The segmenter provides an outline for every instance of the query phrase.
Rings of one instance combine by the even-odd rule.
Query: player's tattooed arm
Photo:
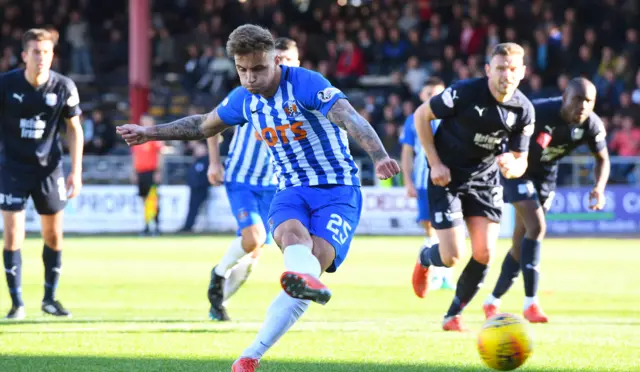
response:
[[[364,149],[375,162],[389,157],[380,139],[371,124],[358,113],[346,99],[339,99],[331,108],[327,115],[328,119],[340,127],[346,130],[349,135],[354,138],[359,145]]]
[[[222,121],[217,113],[217,108],[206,114],[188,116],[166,124],[157,125],[149,128],[145,134],[150,140],[199,140],[212,137],[222,132],[229,127],[229,126]]]

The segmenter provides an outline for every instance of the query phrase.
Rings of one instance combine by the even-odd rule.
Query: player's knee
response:
[[[526,238],[533,240],[541,240],[544,236],[546,232],[546,221],[542,218],[533,218],[526,222]]]
[[[264,245],[267,237],[266,232],[262,229],[252,229],[245,232],[243,229],[242,234],[242,245],[244,252],[251,253],[257,250]]]
[[[61,233],[52,229],[44,230],[42,232],[43,239],[45,244],[49,247],[55,251],[62,249],[62,242],[63,238]]]
[[[305,245],[311,247],[313,246],[313,242],[309,233],[303,225],[298,220],[288,220],[279,225],[274,232],[274,239],[278,245],[282,248],[292,245],[299,244]]]
[[[4,245],[3,249],[6,251],[16,251],[20,249],[22,244],[22,242],[17,239],[17,234],[16,234],[12,231],[5,231],[4,234]]]
[[[460,261],[462,254],[461,250],[459,249],[448,249],[446,250],[440,249],[440,253],[442,262],[445,266],[450,267],[456,266],[459,261]]]
[[[520,262],[520,248],[519,246],[517,247],[512,247],[509,252],[509,253],[513,258],[515,261]]]
[[[489,249],[481,249],[479,250],[475,250],[472,255],[474,260],[481,264],[485,265],[489,265],[489,264],[491,260],[491,250]]]

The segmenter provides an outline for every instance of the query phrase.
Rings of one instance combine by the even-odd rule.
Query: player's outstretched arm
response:
[[[365,150],[374,162],[376,168],[376,172],[379,178],[384,179],[392,177],[400,172],[400,168],[398,164],[390,158],[377,134],[369,122],[360,115],[346,99],[342,98],[335,102],[326,117],[332,122],[346,130],[349,135],[354,138],[359,145]]]
[[[590,194],[591,202],[591,209],[600,210],[604,207],[606,199],[605,196],[604,191],[609,178],[610,170],[610,164],[609,155],[607,147],[604,148],[593,154],[595,159],[595,173],[596,183]]]
[[[214,136],[220,133],[230,126],[221,120],[217,112],[217,108],[207,114],[188,116],[166,124],[162,124],[151,127],[142,127],[135,124],[127,124],[117,127],[117,131],[125,140],[130,145],[136,145],[144,143],[148,141],[163,140],[199,140]]]

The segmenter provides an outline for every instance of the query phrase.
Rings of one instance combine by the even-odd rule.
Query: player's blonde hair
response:
[[[57,44],[59,37],[59,33],[54,29],[33,28],[25,32],[22,37],[22,44],[23,50],[27,50],[30,41],[51,41],[55,47]]]
[[[508,57],[506,56],[510,56],[517,55],[524,56],[525,54],[524,48],[520,45],[516,43],[510,42],[502,43],[496,45],[493,49],[491,53],[492,58],[498,55]]]

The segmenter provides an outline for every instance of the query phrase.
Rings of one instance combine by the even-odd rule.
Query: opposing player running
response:
[[[415,114],[416,129],[430,166],[430,179],[428,190],[431,220],[436,230],[440,243],[423,249],[415,266],[412,283],[416,296],[423,297],[428,289],[428,277],[430,266],[451,267],[456,264],[462,255],[465,244],[464,222],[469,232],[472,248],[472,258],[462,272],[458,281],[454,299],[443,320],[443,329],[449,331],[464,331],[460,313],[475,295],[484,278],[498,238],[503,200],[500,172],[507,178],[520,177],[526,169],[529,141],[534,129],[534,112],[531,102],[516,88],[525,73],[523,48],[516,43],[503,43],[494,47],[490,61],[486,68],[487,77],[457,82],[418,108]],[[502,148],[501,144],[508,139],[510,152],[496,156]],[[436,119],[443,119],[434,135],[430,122]]]
[[[372,126],[358,114],[341,91],[334,87],[320,74],[301,68],[280,66],[271,33],[262,27],[244,24],[232,32],[227,43],[228,54],[234,56],[242,87],[231,92],[223,102],[209,114],[187,117],[171,123],[148,128],[131,125],[120,126],[117,130],[130,145],[140,144],[149,140],[200,139],[213,136],[233,125],[251,124],[269,147],[276,163],[279,183],[269,214],[269,223],[276,242],[283,250],[285,269],[280,281],[283,290],[276,298],[267,312],[265,323],[254,341],[234,364],[231,371],[250,372],[256,370],[263,355],[297,320],[306,310],[310,301],[325,305],[331,297],[331,291],[317,279],[323,271],[334,272],[344,261],[360,217],[362,203],[358,170],[348,148],[348,135],[352,136],[373,160],[377,176],[383,180],[392,177],[401,171],[398,164],[388,156]]]
[[[250,125],[237,126],[231,141],[229,151],[224,166],[221,164],[219,148],[219,135],[208,139],[209,153],[209,164],[208,176],[212,184],[217,185],[224,183],[230,205],[239,227],[237,236],[221,260],[212,270],[208,293],[208,297],[210,304],[209,317],[213,320],[225,321],[229,319],[224,302],[230,298],[248,278],[263,246],[273,240],[267,224],[269,208],[276,192],[277,180],[271,155],[259,132]],[[287,38],[277,38],[274,44],[282,65],[299,67],[300,63],[296,42]]]
[[[0,206],[4,221],[4,265],[6,278],[13,305],[5,318],[22,319],[25,315],[21,284],[22,268],[21,248],[25,237],[25,208],[28,198],[32,198],[37,212],[41,217],[42,233],[44,244],[42,257],[44,265],[44,296],[42,302],[42,311],[55,316],[72,316],[55,297],[61,270],[63,231],[63,210],[68,199],[78,195],[82,186],[82,156],[84,139],[80,118],[79,96],[74,81],[50,69],[58,36],[57,32],[43,29],[31,29],[24,34],[22,40],[25,69],[18,69],[0,75],[0,191]],[[62,168],[62,147],[60,139],[60,131],[66,131],[71,160],[71,172],[65,180]]]
[[[531,142],[526,173],[522,177],[514,179],[503,179],[505,202],[513,204],[517,213],[511,249],[504,260],[499,278],[493,291],[484,302],[483,309],[487,318],[493,316],[499,311],[500,299],[508,290],[521,271],[523,273],[525,296],[523,316],[532,323],[546,323],[549,319],[540,306],[536,295],[538,290],[541,243],[546,231],[545,214],[551,206],[555,192],[559,160],[571,153],[577,147],[586,143],[592,152],[595,159],[595,170],[596,182],[590,194],[592,210],[601,210],[605,204],[605,188],[608,180],[610,168],[605,129],[601,119],[593,111],[596,98],[596,88],[588,79],[576,78],[570,81],[562,97],[558,97],[534,101],[536,116],[536,127]]]

